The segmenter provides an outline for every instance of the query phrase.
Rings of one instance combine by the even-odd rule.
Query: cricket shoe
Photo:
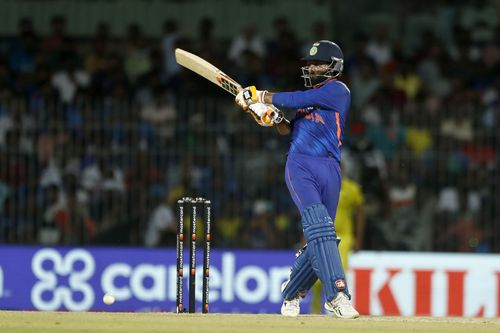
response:
[[[329,302],[325,302],[324,306],[326,311],[336,317],[346,319],[353,319],[359,317],[359,313],[355,310],[351,304],[347,295],[343,292],[339,292],[333,300]]]
[[[300,298],[302,298],[297,293],[296,297],[290,300],[284,300],[281,309],[281,314],[284,316],[297,317],[300,313]],[[281,287],[281,291],[283,292],[288,282],[288,280],[283,283]]]

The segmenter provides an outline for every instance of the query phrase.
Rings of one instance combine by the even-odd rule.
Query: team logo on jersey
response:
[[[315,46],[313,46],[310,50],[309,54],[312,56],[316,54],[317,52],[317,47]]]

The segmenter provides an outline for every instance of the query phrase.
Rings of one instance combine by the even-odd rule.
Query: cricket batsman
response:
[[[343,69],[343,53],[339,46],[331,41],[321,40],[313,44],[306,56],[302,60],[306,62],[301,69],[307,90],[303,91],[275,93],[257,90],[254,86],[243,89],[236,97],[236,102],[245,110],[250,110],[259,115],[260,125],[277,123],[278,131],[283,134],[291,129],[291,141],[285,169],[285,180],[293,200],[301,214],[301,220],[306,246],[299,252],[292,267],[289,279],[282,286],[283,305],[280,312],[286,316],[297,316],[300,312],[300,300],[319,278],[324,287],[326,301],[324,305],[326,311],[340,318],[356,318],[360,315],[351,305],[349,292],[338,248],[338,240],[334,225],[341,184],[341,173],[340,166],[344,127],[352,96],[347,86],[338,79]],[[274,121],[282,109],[297,109],[295,117],[290,123]]]

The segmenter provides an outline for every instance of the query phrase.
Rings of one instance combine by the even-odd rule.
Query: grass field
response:
[[[493,332],[500,333],[500,318],[493,319],[481,318],[434,318],[420,317],[416,318],[394,317],[370,317],[366,316],[355,320],[343,320],[321,315],[306,315],[295,318],[287,318],[279,315],[249,314],[184,314],[180,315],[171,313],[108,313],[42,312],[20,312],[0,311],[0,333],[19,333],[34,332],[38,333],[83,332],[123,333],[128,332],[135,333],[148,332],[170,332],[180,333],[184,332],[233,333],[277,333],[284,332],[289,333],[302,332],[380,332],[384,333],[397,332],[430,332],[434,333],[449,332],[457,333],[462,332],[472,333]]]

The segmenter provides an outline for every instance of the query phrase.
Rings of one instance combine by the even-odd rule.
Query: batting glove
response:
[[[257,123],[262,126],[267,127],[273,126],[275,124],[280,123],[283,119],[283,113],[277,108],[273,105],[266,104],[259,102],[249,105],[249,112],[254,118]]]
[[[258,90],[257,90],[255,86],[249,86],[238,93],[235,98],[235,102],[241,107],[244,109],[242,110],[247,110],[250,105],[257,103],[264,103],[264,97],[266,92],[267,94],[267,90],[262,91]]]

